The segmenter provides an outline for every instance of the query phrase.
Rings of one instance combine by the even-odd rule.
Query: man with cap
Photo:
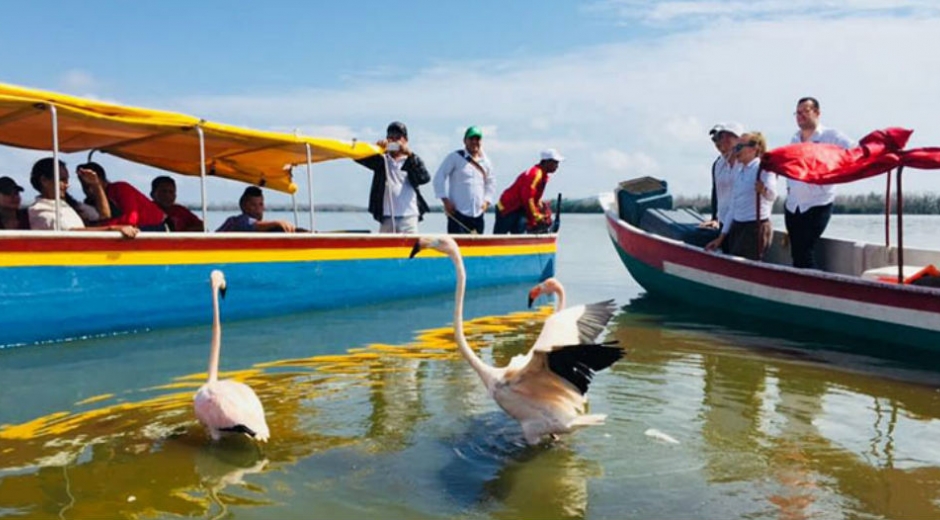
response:
[[[0,178],[0,229],[30,229],[29,223],[28,212],[26,208],[21,208],[21,193],[24,189],[20,186],[11,178],[6,175]]]
[[[482,234],[484,230],[484,214],[493,203],[495,198],[495,178],[491,163],[482,150],[482,132],[478,127],[472,126],[466,129],[464,136],[464,148],[453,152],[446,157],[435,174],[433,183],[436,197],[441,199],[448,218],[448,234]]]
[[[716,124],[709,132],[712,141],[719,152],[719,156],[714,160],[711,170],[712,183],[711,200],[711,220],[704,222],[701,227],[715,229],[721,229],[722,224],[727,221],[728,211],[731,205],[732,189],[734,178],[735,156],[732,152],[740,137],[744,132],[743,125],[735,122]]]
[[[373,175],[368,208],[374,219],[380,223],[380,232],[414,234],[418,233],[418,223],[429,209],[427,204],[419,190],[419,186],[430,182],[430,176],[421,158],[408,147],[408,131],[404,123],[396,121],[388,125],[385,139],[378,141],[377,145],[385,150],[385,154],[379,154],[361,159],[356,161],[373,171]]]
[[[832,212],[832,207],[835,197],[835,189],[833,185],[815,185],[787,178],[787,195],[785,207],[785,224],[789,238],[793,266],[799,268],[816,268],[814,253],[815,245],[827,226]],[[847,149],[855,146],[855,142],[837,130],[823,127],[819,122],[820,108],[818,100],[812,97],[799,98],[794,115],[799,129],[791,139],[791,143],[801,143],[806,142],[834,144]]]
[[[514,234],[548,232],[552,223],[550,206],[541,200],[550,176],[555,173],[564,157],[555,149],[549,148],[540,152],[540,162],[520,174],[511,186],[501,194],[497,207],[494,234]]]

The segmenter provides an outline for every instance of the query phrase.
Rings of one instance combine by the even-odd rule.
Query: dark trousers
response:
[[[773,232],[771,224],[768,219],[758,221],[741,222],[737,221],[733,222],[726,241],[729,242],[729,248],[730,254],[754,260],[760,261],[770,246]]]
[[[497,208],[493,234],[522,234],[526,233],[527,221],[527,216],[522,208],[504,215]]]
[[[448,234],[483,234],[484,230],[484,213],[477,217],[470,217],[456,211],[448,216],[448,221],[447,230]]]
[[[814,255],[814,247],[828,225],[832,212],[832,203],[822,206],[815,206],[803,212],[785,212],[785,224],[789,237],[793,266],[799,268],[817,268]]]

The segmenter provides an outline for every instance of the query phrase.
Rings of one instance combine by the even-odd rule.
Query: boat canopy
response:
[[[206,174],[293,194],[297,189],[290,170],[297,165],[343,158],[357,159],[381,153],[380,149],[368,143],[254,130],[209,121],[178,113],[125,106],[0,83],[0,144],[29,149],[53,150],[53,129],[57,129],[59,150],[67,153],[97,150],[138,163],[185,175],[200,176],[203,170],[201,157],[205,157]],[[51,114],[50,106],[55,106],[55,117]]]
[[[791,144],[769,151],[762,157],[761,168],[793,179],[814,184],[833,184],[844,183],[884,174],[896,168],[907,166],[920,169],[940,169],[940,147],[929,147],[904,150],[913,130],[893,127],[874,131],[863,137],[856,148],[844,149],[834,144],[808,143]]]

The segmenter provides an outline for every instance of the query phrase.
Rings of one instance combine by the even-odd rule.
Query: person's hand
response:
[[[388,143],[387,139],[381,139],[377,141],[376,142],[376,146],[380,148],[384,149],[387,147],[387,143]]]
[[[100,180],[96,172],[88,168],[77,168],[76,174],[79,178],[82,184],[94,187],[98,186],[100,184]]]
[[[488,209],[491,203],[484,201],[482,208],[482,211],[485,213]]]
[[[128,225],[119,225],[111,227],[113,228],[111,229],[119,231],[124,238],[131,239],[135,238],[139,233],[140,231],[137,227]]]
[[[451,215],[455,214],[455,207],[453,203],[447,198],[443,198],[442,201],[444,208],[446,214]]]
[[[296,230],[295,225],[290,222],[282,220],[276,221],[276,222],[284,232],[290,233],[294,233]]]
[[[725,235],[719,235],[719,237],[711,241],[705,246],[705,250],[709,251],[713,251],[721,247]]]
[[[702,222],[698,227],[700,228],[709,229],[718,229],[719,225],[718,221],[716,220],[710,220]]]
[[[403,155],[411,155],[412,152],[408,146],[407,142],[403,141],[400,141],[400,153]]]
[[[766,197],[766,192],[767,190],[763,183],[759,181],[755,181],[755,192],[760,195]]]

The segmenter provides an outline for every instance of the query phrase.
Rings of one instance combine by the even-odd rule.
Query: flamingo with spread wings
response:
[[[246,384],[232,380],[218,380],[218,369],[221,346],[221,331],[219,301],[220,294],[224,297],[226,286],[226,281],[222,272],[214,269],[210,276],[213,307],[213,320],[210,357],[208,371],[208,381],[199,389],[194,398],[195,416],[207,429],[213,440],[220,440],[222,433],[243,433],[261,442],[266,442],[270,436],[262,404],[253,390]]]
[[[602,424],[607,415],[586,413],[586,393],[596,371],[607,368],[623,356],[625,352],[614,342],[597,344],[596,340],[614,314],[615,306],[612,300],[574,307],[553,314],[547,318],[540,335],[527,353],[513,357],[506,367],[492,367],[479,358],[467,343],[463,328],[463,307],[466,284],[466,274],[459,248],[454,240],[446,237],[420,238],[412,250],[412,257],[425,248],[434,249],[450,257],[454,264],[457,276],[454,317],[455,338],[459,351],[477,373],[490,395],[505,412],[520,422],[526,442],[530,444],[537,444],[547,436],[552,438],[583,426]]]

